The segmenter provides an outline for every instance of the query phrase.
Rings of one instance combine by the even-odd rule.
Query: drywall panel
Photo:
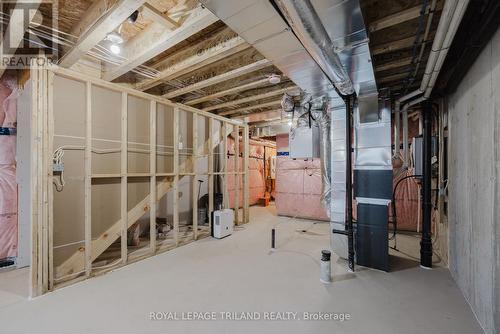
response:
[[[159,103],[157,104],[156,127],[156,139],[157,155],[156,160],[157,164],[156,168],[158,173],[173,173],[173,147],[174,143],[173,132],[173,108]]]
[[[486,333],[496,333],[500,330],[499,287],[499,225],[498,196],[500,151],[498,141],[500,133],[499,123],[500,111],[498,107],[500,64],[500,31],[495,36],[482,52],[456,91],[449,99],[450,132],[449,145],[449,264],[451,273],[467,299]]]
[[[144,99],[133,96],[128,96],[128,112],[127,116],[128,122],[128,173],[149,173],[150,169],[150,159],[149,155],[150,149],[150,102]]]
[[[120,169],[121,127],[119,125],[121,121],[121,93],[104,88],[93,86],[91,95],[92,101],[92,174],[120,174]]]
[[[54,101],[53,105],[54,123],[54,151],[64,149],[63,161],[64,165],[64,187],[61,189],[61,180],[56,176],[55,181],[58,185],[54,192],[54,201],[53,205],[54,215],[53,246],[54,266],[60,265],[72,255],[76,253],[83,257],[83,252],[78,252],[84,245],[85,236],[84,231],[84,162],[85,126],[86,103],[85,96],[85,84],[80,82],[56,76],[54,80]],[[76,274],[84,269],[83,264],[74,270]],[[56,279],[62,279],[56,270]]]

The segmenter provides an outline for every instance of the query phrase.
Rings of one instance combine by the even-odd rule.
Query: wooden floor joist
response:
[[[269,83],[269,78],[265,78],[258,80],[242,85],[238,86],[219,92],[202,97],[192,100],[185,102],[186,105],[194,105],[198,104],[202,102],[210,101],[217,98],[228,95],[237,93],[241,91],[252,89]]]
[[[60,66],[68,68],[74,64],[96,45],[104,39],[108,33],[112,31],[125,21],[132,13],[144,4],[145,0],[118,0],[111,8],[107,8],[109,3],[106,1],[95,1],[85,16],[73,30],[71,35],[79,36],[77,41],[74,46],[69,49],[64,55],[59,63]]]
[[[256,95],[254,95],[240,99],[231,101],[224,103],[218,104],[201,109],[207,112],[220,109],[229,107],[254,101],[260,100],[279,95],[292,91],[296,91],[299,89],[295,86],[291,86],[293,87],[288,87],[268,92]]]
[[[230,116],[238,114],[247,112],[255,109],[271,107],[278,106],[281,104],[281,99],[277,100],[260,104],[254,105],[248,107],[231,110],[219,113],[218,115],[223,116]]]
[[[220,43],[208,49],[206,49],[201,52],[193,50],[195,53],[188,57],[183,59],[161,71],[156,78],[144,80],[136,85],[136,89],[143,91],[147,90],[161,84],[162,81],[171,80],[218,61],[224,58],[249,48],[250,46],[247,42],[240,37],[236,36]]]
[[[266,59],[263,59],[230,71],[193,84],[173,91],[165,94],[164,93],[163,97],[169,99],[189,93],[193,91],[207,87],[213,85],[242,76],[249,73],[271,66],[272,62]]]
[[[145,30],[124,45],[122,52],[122,57],[126,59],[118,66],[106,65],[102,75],[104,80],[111,81],[143,64],[152,58],[171,48],[214,23],[218,21],[218,18],[206,9],[199,7],[189,12],[189,16],[183,25],[173,30],[165,29],[164,25],[156,22],[154,22]]]

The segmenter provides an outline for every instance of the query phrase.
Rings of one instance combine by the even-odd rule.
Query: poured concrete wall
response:
[[[500,265],[499,261],[500,219],[500,86],[500,30],[482,52],[456,91],[449,99],[450,130],[449,159],[449,264],[451,272],[484,329],[486,333],[500,333]]]

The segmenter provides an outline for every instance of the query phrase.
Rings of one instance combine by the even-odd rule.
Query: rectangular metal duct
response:
[[[201,0],[200,2],[216,15],[227,25],[261,53],[303,90],[315,96],[325,96],[340,99],[336,93],[331,82],[294,34],[290,28],[273,6],[269,0],[240,0],[236,1],[218,0]],[[359,88],[361,83],[369,84],[376,88],[368,45],[367,35],[360,9],[358,0],[311,0],[312,3],[333,43],[333,47],[338,54],[353,83],[355,89],[359,96]]]

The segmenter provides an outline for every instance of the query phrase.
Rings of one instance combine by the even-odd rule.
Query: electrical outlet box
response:
[[[64,171],[64,164],[62,163],[58,164],[54,163],[53,166],[53,172],[58,173],[60,173]]]

